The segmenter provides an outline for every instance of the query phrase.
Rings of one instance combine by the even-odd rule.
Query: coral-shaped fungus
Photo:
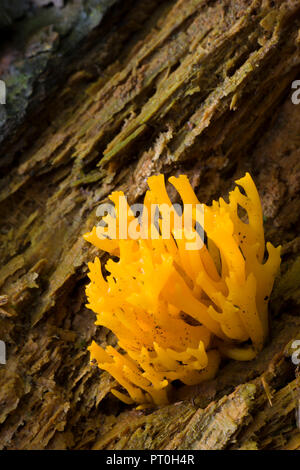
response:
[[[103,276],[99,257],[89,264],[90,283],[86,289],[88,305],[97,315],[96,325],[102,325],[110,329],[118,338],[118,348],[108,346],[104,349],[92,341],[90,348],[91,360],[96,359],[99,368],[106,370],[118,381],[122,388],[112,390],[115,396],[126,403],[169,403],[167,394],[171,382],[178,379],[185,384],[192,385],[214,377],[217,372],[222,355],[238,360],[252,360],[262,348],[268,334],[268,301],[280,263],[280,247],[275,248],[271,243],[266,243],[267,259],[264,263],[265,251],[262,210],[258,192],[249,173],[235,182],[245,190],[240,192],[238,185],[229,195],[229,204],[221,198],[210,206],[204,205],[204,223],[205,243],[196,250],[187,249],[187,236],[176,229],[175,218],[171,219],[171,237],[165,239],[158,228],[155,237],[140,237],[136,239],[99,239],[96,228],[83,236],[87,241],[112,255],[105,266],[108,275]],[[167,193],[163,174],[148,178],[149,189],[145,194],[144,207],[149,208],[151,204],[166,204],[172,209],[172,204]],[[186,176],[182,175],[168,179],[181,197],[183,206],[200,204]],[[120,220],[119,196],[124,193],[114,191],[109,198],[115,205],[117,227]],[[246,211],[248,220],[239,217],[242,208]],[[135,218],[128,208],[127,222]],[[194,216],[192,230],[197,231]]]

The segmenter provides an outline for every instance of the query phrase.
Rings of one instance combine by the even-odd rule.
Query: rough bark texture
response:
[[[25,7],[21,19],[11,13],[9,26],[2,22],[4,42],[0,59],[1,74],[8,82],[8,103],[1,107],[1,153],[0,308],[0,338],[7,344],[7,364],[0,367],[0,449],[300,449],[300,433],[297,428],[295,411],[299,408],[296,367],[291,360],[291,341],[300,337],[300,266],[299,209],[300,169],[299,165],[300,107],[291,103],[291,82],[300,76],[300,2],[295,0],[169,0],[116,2],[102,19],[104,10],[115,2],[103,2],[100,15],[97,2],[46,2],[47,7],[28,12]],[[96,207],[113,189],[122,189],[133,203],[146,191],[146,178],[154,173],[187,174],[201,201],[208,202],[228,192],[236,178],[242,175],[249,170],[258,186],[263,205],[266,239],[283,246],[282,268],[270,301],[271,331],[269,342],[258,358],[248,363],[226,362],[214,381],[195,387],[178,387],[169,406],[141,411],[122,404],[109,393],[115,382],[109,375],[90,365],[86,348],[93,338],[103,344],[116,342],[108,330],[94,327],[94,314],[84,307],[87,264],[98,253],[82,239],[82,234],[94,225]],[[29,27],[35,15],[46,15],[48,19]],[[21,35],[14,41],[10,41],[11,28],[17,28]]]

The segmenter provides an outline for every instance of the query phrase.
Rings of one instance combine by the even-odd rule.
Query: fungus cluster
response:
[[[223,356],[239,360],[252,360],[261,349],[268,335],[268,301],[280,263],[280,247],[275,248],[270,242],[265,245],[262,209],[258,193],[251,176],[247,173],[230,193],[228,204],[221,198],[210,206],[200,204],[186,176],[172,177],[168,180],[179,193],[183,207],[183,219],[186,206],[192,205],[192,225],[181,231],[176,224],[176,211],[171,211],[170,223],[171,237],[164,237],[162,231],[164,214],[161,210],[157,226],[147,216],[146,233],[140,218],[134,216],[129,207],[126,215],[128,224],[133,221],[140,230],[140,237],[131,238],[99,238],[96,227],[84,236],[87,241],[112,255],[105,265],[107,274],[103,275],[99,257],[89,264],[89,283],[86,288],[88,307],[97,314],[96,324],[109,328],[118,338],[118,347],[108,346],[104,349],[94,341],[89,348],[91,360],[95,360],[100,368],[109,372],[121,386],[111,392],[125,403],[154,403],[158,405],[168,403],[168,393],[172,381],[178,380],[190,386],[215,377]],[[145,194],[144,207],[163,204],[172,209],[173,205],[167,192],[163,175],[148,177],[149,190]],[[114,191],[109,198],[115,204],[115,221],[118,228],[121,215],[119,201],[123,193]],[[188,249],[188,241],[199,236],[200,231],[204,236],[204,242],[195,249]],[[195,207],[203,207],[202,232],[197,225],[197,216]],[[112,215],[108,215],[103,219],[108,223]]]

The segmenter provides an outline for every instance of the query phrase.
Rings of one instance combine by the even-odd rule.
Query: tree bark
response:
[[[300,106],[291,103],[292,81],[300,77],[300,2],[295,0],[168,0],[133,0],[129,2],[103,2],[101,15],[93,2],[53,2],[52,6],[34,11],[40,20],[34,29],[24,12],[18,41],[4,44],[0,61],[0,70],[7,84],[8,103],[1,108],[0,208],[2,219],[0,235],[0,339],[6,343],[7,363],[0,366],[0,449],[300,449],[299,419],[295,415],[300,406],[296,363],[292,362],[293,341],[300,338],[300,264],[299,211],[300,167],[299,162]],[[271,330],[269,342],[256,359],[248,363],[229,361],[223,365],[215,380],[193,387],[181,386],[175,390],[171,405],[139,411],[118,401],[109,393],[115,382],[110,375],[90,365],[87,347],[93,338],[100,344],[115,344],[115,338],[107,329],[94,327],[94,313],[84,307],[87,264],[98,252],[83,240],[82,235],[96,223],[96,208],[114,190],[123,190],[131,204],[145,194],[147,176],[160,172],[169,175],[187,174],[200,200],[205,203],[227,194],[236,179],[247,171],[253,176],[262,200],[266,240],[282,247],[282,266],[270,300]],[[48,22],[42,21],[44,11],[51,11]]]

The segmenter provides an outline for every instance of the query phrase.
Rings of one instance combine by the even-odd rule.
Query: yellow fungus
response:
[[[93,341],[89,348],[91,360],[95,359],[99,367],[109,372],[122,387],[112,393],[127,404],[136,403],[143,406],[150,403],[161,404],[168,403],[168,393],[172,381],[179,380],[185,384],[192,385],[213,378],[217,372],[222,357],[226,356],[236,360],[252,360],[262,348],[268,335],[268,302],[275,277],[280,265],[280,247],[275,248],[269,243],[265,246],[262,209],[258,193],[251,177],[248,173],[236,183],[243,188],[243,192],[237,187],[230,193],[228,204],[221,198],[210,206],[200,204],[186,176],[172,177],[168,180],[180,195],[183,206],[182,221],[189,205],[192,205],[192,225],[181,230],[178,224],[179,219],[167,193],[163,174],[148,178],[149,189],[146,193],[144,203],[145,210],[141,219],[135,218],[129,207],[122,213],[120,199],[125,194],[116,191],[109,197],[115,206],[116,238],[99,238],[96,226],[83,237],[92,244],[118,258],[110,258],[105,266],[108,275],[103,276],[100,260],[96,257],[94,262],[88,264],[90,282],[86,288],[88,307],[97,314],[96,324],[109,328],[118,338],[118,349],[108,346],[104,349]],[[205,243],[195,249],[187,249],[190,239],[200,237],[196,226],[198,205],[203,208],[203,228],[206,236]],[[165,209],[169,210],[170,237],[163,236],[166,220],[166,212],[159,207],[161,217],[156,227],[150,216],[152,204],[163,204]],[[126,237],[120,228],[125,219],[126,227],[133,223],[134,229],[139,229],[138,236]],[[108,214],[104,219],[107,223],[115,218]],[[245,216],[239,216],[242,209]]]

